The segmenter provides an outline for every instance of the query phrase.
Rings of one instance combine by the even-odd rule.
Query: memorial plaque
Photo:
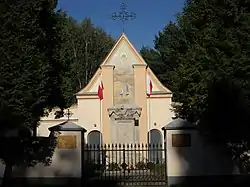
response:
[[[190,147],[191,145],[191,135],[189,134],[172,134],[172,147]]]
[[[76,135],[62,135],[58,137],[58,141],[57,148],[64,149],[73,149],[77,148],[76,139]]]

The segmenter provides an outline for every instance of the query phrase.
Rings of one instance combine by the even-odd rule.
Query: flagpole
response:
[[[100,147],[102,144],[102,135],[103,137],[102,132],[103,134],[102,129],[102,100],[100,100]]]
[[[151,101],[150,97],[148,97],[149,103],[148,101],[149,105],[148,104],[149,108],[149,121],[148,125],[149,133],[149,145],[151,142],[151,131],[150,133],[151,127],[151,110],[150,99]]]
[[[151,104],[150,100],[151,100],[150,98],[152,90],[152,85],[149,75],[147,75],[147,88],[148,104],[148,144],[152,143],[151,142],[151,131],[150,133],[151,127]]]
[[[103,133],[102,130],[102,107],[103,93],[103,88],[104,90],[103,84],[101,79],[100,82],[100,83],[98,87],[98,95],[100,102],[100,106],[99,104],[100,110],[99,109],[100,115],[100,121],[99,119],[100,125],[100,146],[101,146],[103,142],[102,141],[103,134],[101,133]]]

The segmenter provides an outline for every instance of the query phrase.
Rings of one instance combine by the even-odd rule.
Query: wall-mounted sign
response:
[[[172,147],[190,147],[191,145],[191,135],[189,134],[172,134]]]
[[[58,141],[57,148],[64,149],[73,149],[77,148],[76,135],[62,135],[58,137]]]

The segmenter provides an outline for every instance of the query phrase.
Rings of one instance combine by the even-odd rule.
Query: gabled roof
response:
[[[112,55],[118,47],[122,42],[123,41],[125,41],[133,51],[137,57],[138,57],[140,62],[143,64],[147,65],[143,58],[141,56],[136,49],[132,44],[124,33],[122,33],[122,34],[107,56],[101,65],[102,67],[102,65],[106,65],[108,61]]]
[[[77,93],[75,94],[78,95],[82,95],[83,93],[87,93],[95,83],[97,81],[101,74],[101,68],[104,66],[109,66],[107,64],[109,60],[116,51],[120,45],[124,42],[126,42],[133,52],[138,59],[138,62],[142,64],[147,65],[147,64],[136,49],[132,44],[124,33],[122,33],[122,34],[119,38],[116,43],[111,50],[104,60],[100,66],[87,85]],[[172,92],[161,83],[155,75],[150,68],[147,69],[148,73],[149,73],[152,80],[153,81],[157,82],[157,83],[162,90],[163,90],[164,94],[172,94]],[[96,92],[95,94],[97,94]]]
[[[51,127],[48,129],[51,131],[80,131],[87,132],[85,131],[87,130],[82,127],[74,123],[69,121],[65,121],[65,122],[59,124]]]
[[[176,119],[169,123],[161,129],[164,130],[174,130],[189,129],[195,129],[197,126],[196,125],[189,122],[183,119],[179,118]]]

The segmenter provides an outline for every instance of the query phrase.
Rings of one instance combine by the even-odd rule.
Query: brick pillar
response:
[[[147,65],[143,64],[134,64],[133,66],[134,70],[134,74],[135,88],[134,92],[135,94],[135,104],[142,108],[141,116],[140,117],[139,121],[139,125],[140,133],[139,131],[140,137],[140,143],[147,143],[147,109],[146,90],[146,69]]]
[[[101,66],[102,72],[101,76],[104,87],[104,98],[102,101],[102,127],[103,139],[103,143],[110,143],[110,118],[109,118],[107,109],[111,107],[113,104],[113,86],[114,84],[113,79],[113,75],[114,65],[103,65]]]

